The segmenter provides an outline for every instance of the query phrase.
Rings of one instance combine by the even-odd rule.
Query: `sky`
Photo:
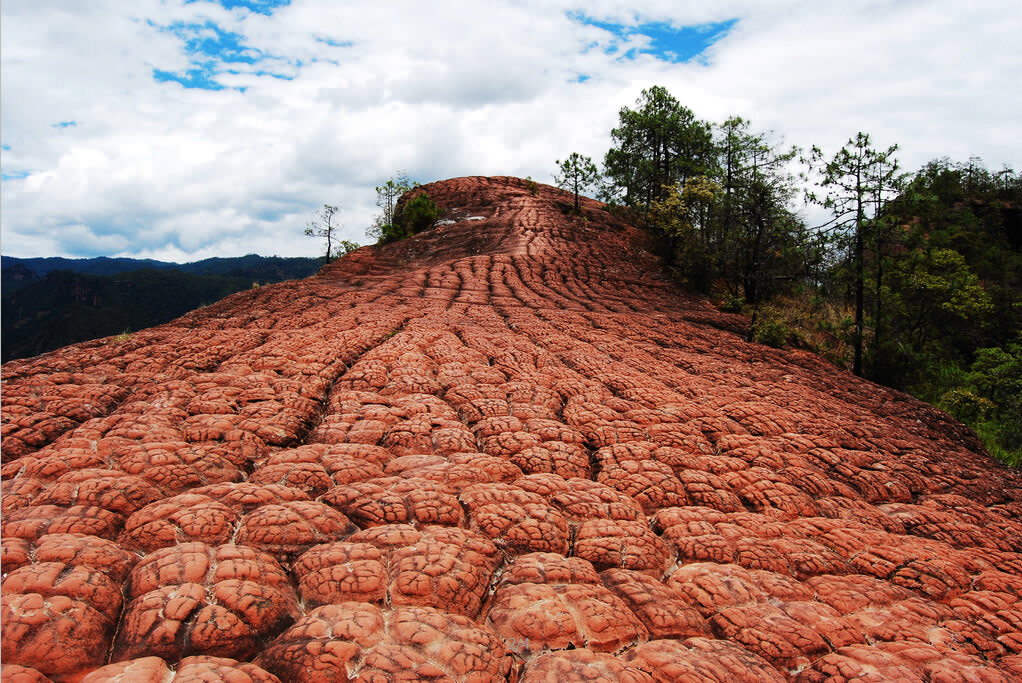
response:
[[[556,160],[578,151],[601,163],[622,107],[633,107],[642,90],[659,84],[705,121],[718,122],[738,114],[785,145],[820,146],[829,157],[860,130],[869,133],[879,148],[898,143],[900,164],[911,171],[932,159],[981,157],[990,170],[1022,169],[1022,5],[1016,0],[788,0],[650,1],[494,0],[372,1],[300,0],[4,0],[0,7],[0,248],[6,256],[124,256],[179,261],[248,254],[318,256],[323,245],[302,233],[323,203],[340,207],[341,238],[367,243],[365,231],[377,214],[375,187],[402,170],[421,183],[468,175],[513,175],[552,183]]]

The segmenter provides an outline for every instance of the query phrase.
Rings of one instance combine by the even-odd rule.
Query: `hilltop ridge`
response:
[[[567,193],[508,177],[469,177],[421,186],[446,213],[438,226],[403,241],[359,249],[308,278],[239,293],[159,327],[78,345],[3,365],[3,674],[86,680],[185,680],[243,672],[256,681],[324,680],[631,681],[1016,680],[1022,674],[1022,476],[991,460],[971,432],[923,402],[853,376],[808,353],[744,342],[745,321],[676,286],[660,268],[647,235],[585,199],[581,216],[569,215]]]

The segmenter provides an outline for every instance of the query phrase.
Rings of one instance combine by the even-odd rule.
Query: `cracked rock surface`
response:
[[[973,434],[932,407],[834,368],[811,354],[745,343],[745,321],[679,289],[662,273],[645,235],[586,199],[582,217],[568,215],[569,195],[517,179],[473,177],[423,187],[446,212],[441,224],[404,242],[357,250],[310,278],[240,293],[160,327],[72,346],[2,367],[2,676],[4,681],[887,681],[1009,681],[1022,679],[1022,477],[989,459]]]

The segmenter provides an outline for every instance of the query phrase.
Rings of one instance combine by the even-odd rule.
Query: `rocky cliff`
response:
[[[3,366],[2,420],[3,680],[279,681],[1008,681],[1022,678],[1022,478],[991,460],[965,429],[917,400],[865,382],[804,352],[776,350],[742,341],[743,322],[678,289],[662,275],[643,234],[587,200],[582,217],[567,216],[568,195],[512,178],[462,178],[424,186],[446,213],[441,225],[404,242],[359,250],[305,280],[246,291],[160,327],[67,348]]]

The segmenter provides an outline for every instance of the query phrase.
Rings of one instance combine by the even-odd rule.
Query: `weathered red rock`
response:
[[[301,612],[288,577],[273,558],[252,548],[230,545],[212,547],[203,543],[193,542],[162,549],[148,556],[133,569],[126,592],[131,601],[125,609],[121,627],[111,653],[112,662],[155,654],[170,661],[197,654],[225,657],[250,657],[271,637],[291,623]]]
[[[473,680],[798,680],[1004,680],[1022,676],[1022,478],[990,460],[972,433],[925,404],[846,374],[808,353],[746,343],[747,319],[720,311],[674,284],[657,262],[647,235],[586,199],[579,217],[564,213],[567,195],[509,178],[459,178],[422,187],[446,213],[437,225],[405,241],[357,250],[307,280],[252,289],[125,340],[99,340],[4,364],[0,430],[4,680],[128,676],[141,680],[294,680],[296,676]]]
[[[415,530],[408,527],[375,527],[377,533],[362,542],[341,542],[313,547],[296,560],[292,568],[307,606],[354,601],[393,605],[416,605],[442,608],[449,612],[474,617],[478,615],[493,572],[499,562],[497,547],[486,538],[459,528],[431,527]],[[388,539],[388,529],[401,535],[399,546]]]
[[[628,608],[625,602],[601,585],[585,584],[546,584],[522,583],[503,586],[495,594],[487,615],[486,624],[511,643],[525,642],[524,650],[535,653],[544,649],[586,648],[601,652],[613,652],[648,637],[648,631]]]
[[[257,664],[285,680],[299,682],[341,680],[393,680],[402,677],[408,680],[502,680],[512,665],[501,639],[466,617],[449,614],[429,607],[402,607],[387,611],[366,603],[348,602],[316,608],[300,619],[265,649],[256,660]]]
[[[558,683],[562,681],[584,681],[596,683],[650,683],[655,680],[649,674],[634,666],[630,666],[618,658],[608,654],[583,650],[573,650],[561,652],[552,652],[541,655],[530,661],[524,671],[520,680],[524,683]]]
[[[668,683],[674,681],[691,681],[695,683],[715,683],[719,681],[739,681],[743,683],[780,682],[787,679],[763,659],[732,642],[702,638],[691,638],[686,640],[655,640],[633,647],[622,655],[622,660],[640,670],[649,672],[657,683]]]
[[[243,663],[230,658],[205,656],[192,656],[181,659],[173,671],[160,657],[147,657],[110,664],[94,671],[83,679],[81,683],[113,683],[121,681],[130,681],[140,683],[280,683],[280,679],[251,663]]]

